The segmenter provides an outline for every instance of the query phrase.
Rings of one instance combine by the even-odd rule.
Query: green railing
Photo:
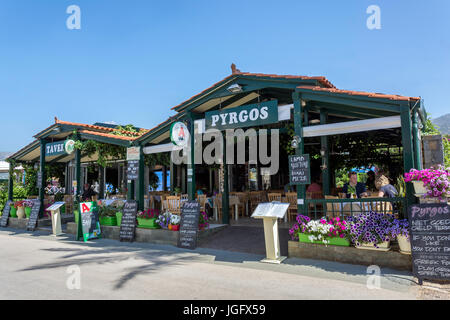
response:
[[[363,212],[374,211],[379,213],[392,214],[396,217],[400,218],[404,218],[407,216],[406,211],[406,198],[369,198],[347,199],[305,199],[305,210],[304,214],[314,219],[318,219],[322,217],[339,217],[343,218],[347,216],[352,216]]]

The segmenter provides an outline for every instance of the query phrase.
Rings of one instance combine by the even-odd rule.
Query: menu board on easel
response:
[[[10,213],[11,206],[13,203],[13,201],[7,201],[4,207],[2,215],[0,219],[0,227],[7,227],[9,217]]]
[[[137,202],[134,200],[127,200],[124,205],[123,210],[123,214],[121,222],[120,231],[120,241],[128,241],[133,242],[135,238],[136,221],[137,211]]]
[[[33,199],[33,206],[31,210],[30,216],[28,221],[27,228],[28,231],[35,231],[36,227],[37,227],[37,223],[39,216],[41,205],[41,204],[40,200],[35,199],[34,201]]]
[[[179,234],[178,247],[182,248],[191,249],[195,249],[197,245],[198,228],[200,211],[200,207],[198,202],[194,200],[195,201],[190,201],[184,202],[181,211],[181,216],[180,229]]]
[[[410,235],[413,271],[414,276],[418,277],[420,285],[423,281],[423,279],[450,280],[450,206],[444,202],[440,204],[419,204],[410,206],[408,212],[410,224]]]

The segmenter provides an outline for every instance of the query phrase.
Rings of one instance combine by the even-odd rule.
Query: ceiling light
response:
[[[234,84],[230,86],[226,89],[230,92],[233,93],[233,94],[242,92],[242,87],[238,84]]]

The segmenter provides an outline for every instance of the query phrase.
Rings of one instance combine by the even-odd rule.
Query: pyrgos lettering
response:
[[[260,109],[254,108],[249,111],[245,110],[238,112],[233,112],[223,113],[216,115],[211,115],[211,126],[214,127],[219,123],[223,126],[232,124],[236,124],[240,123],[248,121],[246,120],[255,121],[259,119],[263,120],[267,119],[269,115],[268,111],[268,107],[263,107]]]

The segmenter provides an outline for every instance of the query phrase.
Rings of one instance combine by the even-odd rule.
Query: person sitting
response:
[[[317,194],[322,193],[322,188],[320,184],[318,183],[320,180],[320,176],[319,178],[316,174],[313,178],[313,183],[310,184],[306,190],[306,192],[314,193],[314,198],[322,198]]]
[[[384,197],[393,198],[397,196],[398,192],[394,186],[390,184],[389,180],[386,176],[382,175],[375,180],[375,182],[376,188],[379,190],[378,197]]]
[[[84,186],[84,190],[82,196],[81,196],[83,201],[91,201],[93,196],[97,195],[97,193],[91,188],[90,184],[85,184]]]
[[[363,196],[367,195],[366,190],[365,184],[357,181],[358,177],[356,172],[350,172],[349,175],[349,183],[344,184],[343,191],[343,193],[345,193],[347,198],[351,198],[352,194],[356,194],[357,197],[360,198]]]
[[[376,190],[375,182],[376,178],[374,171],[370,170],[367,172],[367,176],[366,185],[367,190],[374,191]]]

